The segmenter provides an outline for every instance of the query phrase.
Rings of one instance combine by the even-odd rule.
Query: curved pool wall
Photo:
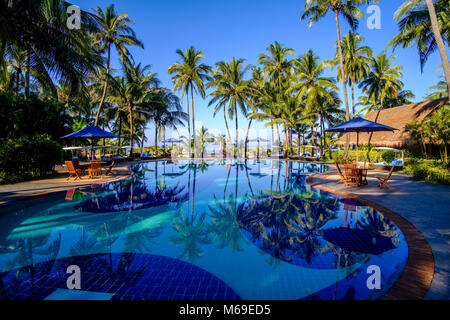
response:
[[[166,264],[182,261],[221,281],[238,299],[317,299],[379,299],[393,285],[401,274],[408,258],[408,247],[403,234],[389,219],[373,209],[355,201],[310,188],[305,181],[308,174],[327,171],[328,167],[308,163],[277,161],[216,161],[196,162],[188,165],[187,161],[143,163],[132,168],[134,173],[131,178],[96,188],[87,188],[65,193],[59,193],[0,207],[0,299],[42,299],[42,290],[30,291],[13,285],[44,269],[48,277],[60,274],[60,263],[82,261],[101,255],[119,256],[134,253],[145,256],[167,258]],[[226,299],[226,291],[205,285],[201,289],[185,279],[181,286],[189,293],[184,298]],[[381,267],[381,289],[370,290],[367,286],[368,268],[373,265]],[[116,298],[130,297],[104,284],[95,290],[116,293]],[[46,281],[43,288],[59,288],[62,282]],[[177,298],[175,289],[172,297],[166,293],[160,295],[161,299]],[[145,299],[158,299],[155,295],[135,295]],[[159,281],[157,277],[151,279],[152,283]],[[206,296],[206,292],[214,292],[212,296]]]

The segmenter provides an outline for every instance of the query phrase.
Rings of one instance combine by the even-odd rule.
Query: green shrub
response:
[[[25,136],[16,139],[11,139],[0,141],[0,183],[12,183],[26,180],[35,177],[42,176],[52,171],[54,165],[62,163],[63,157],[62,147],[56,142],[52,140],[47,136],[35,135]]]
[[[386,163],[390,163],[396,159],[396,153],[393,151],[389,150],[382,152],[382,158]]]
[[[378,163],[383,161],[382,154],[382,152],[374,151],[370,152],[370,153],[360,150],[359,155],[359,161],[362,162]],[[342,161],[344,153],[343,149],[340,151],[336,151],[332,153],[332,159],[330,159],[334,162],[338,161]],[[348,154],[348,159],[356,159],[357,155],[357,154],[356,150],[350,150]]]
[[[406,173],[413,175],[414,179],[423,181],[428,183],[450,185],[450,172],[446,164],[440,161],[419,159],[415,158],[411,158],[406,160]]]

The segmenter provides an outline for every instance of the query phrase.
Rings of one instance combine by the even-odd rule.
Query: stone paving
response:
[[[337,184],[338,177],[336,171],[315,177],[313,183],[329,189],[359,197],[374,202],[391,210],[405,218],[417,228],[425,237],[432,248],[436,266],[432,285],[425,299],[450,299],[449,281],[450,269],[450,186],[427,184],[413,180],[406,175],[394,173],[388,184],[394,189],[392,191],[386,188],[379,190],[376,176],[387,177],[388,171],[376,171],[369,171],[368,181],[370,185],[362,187],[349,187],[342,184]]]

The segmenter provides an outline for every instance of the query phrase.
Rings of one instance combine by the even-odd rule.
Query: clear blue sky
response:
[[[205,54],[204,62],[210,65],[222,60],[229,60],[233,57],[246,59],[247,63],[256,64],[258,55],[264,52],[269,44],[278,41],[288,47],[295,49],[297,56],[312,48],[322,59],[329,59],[334,56],[336,36],[334,17],[330,15],[309,28],[306,21],[301,22],[300,18],[305,4],[305,0],[229,0],[225,1],[211,0],[94,0],[77,0],[73,2],[85,10],[90,10],[98,6],[104,9],[109,3],[114,3],[119,13],[128,13],[131,19],[135,21],[134,29],[145,46],[144,50],[137,48],[131,50],[136,61],[145,64],[150,64],[165,87],[172,88],[172,84],[167,72],[169,66],[177,61],[176,49],[183,49],[193,45]],[[416,96],[416,101],[420,101],[427,92],[427,88],[437,83],[442,72],[438,68],[441,63],[439,53],[434,53],[421,74],[417,50],[413,46],[409,49],[398,48],[395,53],[397,57],[395,64],[404,66],[404,78],[405,88],[413,91]],[[375,54],[382,52],[399,29],[393,20],[394,11],[404,0],[381,0],[382,30],[369,30],[366,25],[366,20],[361,20],[358,31],[365,39],[365,44],[373,48]],[[215,128],[224,132],[225,126],[221,115],[214,119],[212,115],[212,107],[208,107],[208,97],[205,101],[196,96],[196,119],[208,128]],[[341,34],[346,34],[349,29],[346,22],[341,20]],[[148,145],[153,143],[153,131],[150,126]],[[241,117],[239,126],[247,129],[247,121]],[[116,55],[113,64],[114,68],[121,68]],[[255,129],[264,129],[262,124],[256,124]],[[230,122],[231,130],[235,123]],[[334,71],[329,74],[335,76]],[[366,11],[366,6],[361,8]]]

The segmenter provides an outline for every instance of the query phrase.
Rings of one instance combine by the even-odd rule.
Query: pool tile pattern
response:
[[[42,300],[53,294],[56,289],[67,289],[66,282],[70,274],[66,274],[67,266],[76,265],[81,268],[81,290],[89,292],[112,294],[111,300],[240,300],[239,296],[221,280],[204,270],[187,262],[160,256],[145,254],[124,253],[120,254],[113,254],[91,255],[67,258],[37,264],[32,267],[27,267],[0,274],[0,300]]]

